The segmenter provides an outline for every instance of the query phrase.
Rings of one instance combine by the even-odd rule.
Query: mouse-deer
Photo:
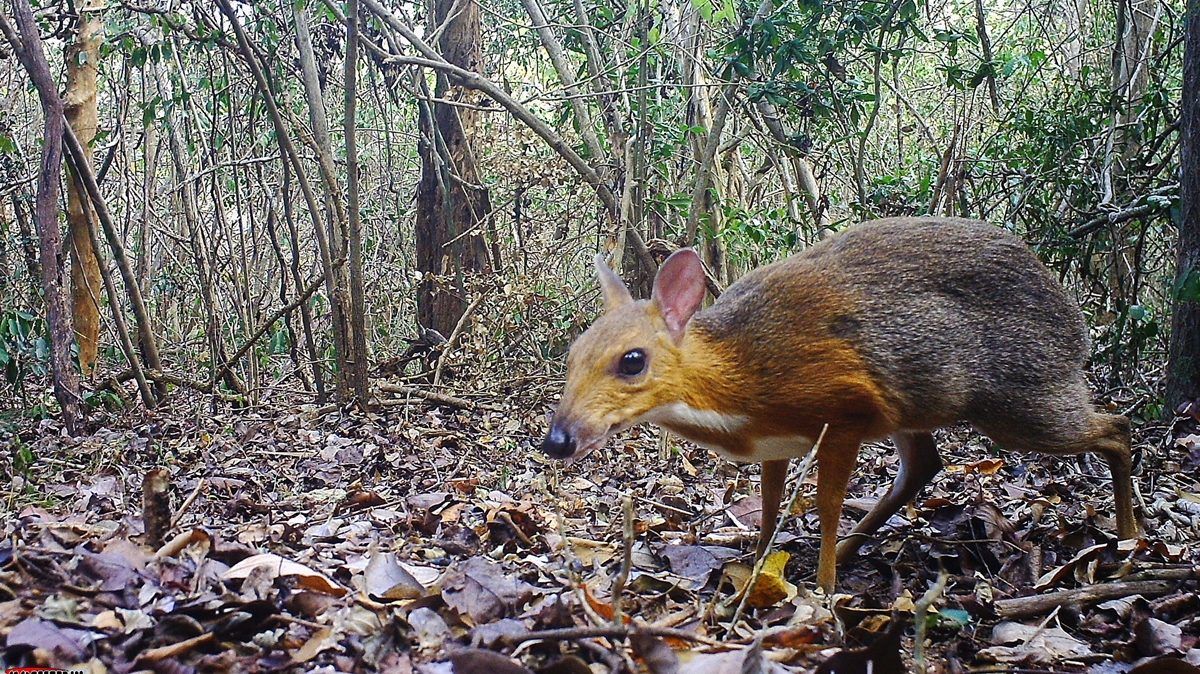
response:
[[[699,311],[706,289],[703,265],[692,249],[677,250],[659,269],[650,300],[635,301],[620,278],[597,257],[596,265],[605,304],[604,314],[570,348],[566,388],[542,447],[555,458],[580,457],[604,444],[612,434],[643,421],[653,422],[737,462],[762,462],[763,525],[759,553],[775,526],[789,460],[809,453],[822,429],[829,426],[817,450],[817,504],[821,533],[817,580],[827,592],[836,585],[836,559],[844,560],[937,474],[942,466],[931,430],[964,420],[1007,449],[1063,454],[1093,451],[1106,459],[1113,478],[1118,533],[1123,539],[1138,535],[1132,500],[1129,420],[1093,410],[1083,370],[1089,346],[1081,310],[1022,240],[989,224],[959,219],[926,217],[884,219],[856,225],[787,259],[752,271],[733,284],[707,309]],[[901,468],[889,492],[838,546],[838,528],[845,494],[862,442],[891,436],[898,450]]]

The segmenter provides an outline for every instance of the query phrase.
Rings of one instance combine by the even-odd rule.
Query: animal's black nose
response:
[[[563,428],[558,426],[553,426],[545,438],[543,442],[542,448],[544,452],[554,458],[563,459],[567,458],[574,454],[576,447],[576,442],[569,432]]]

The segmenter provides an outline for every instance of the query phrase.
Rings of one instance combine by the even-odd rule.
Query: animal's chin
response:
[[[564,459],[564,465],[569,467],[575,463],[582,460],[598,449],[602,448],[612,436],[621,432],[631,427],[634,423],[615,423],[609,426],[604,432],[580,445],[577,449],[571,456]]]

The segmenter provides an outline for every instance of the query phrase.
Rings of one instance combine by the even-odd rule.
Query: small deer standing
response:
[[[1093,410],[1084,376],[1088,344],[1082,312],[1020,239],[984,222],[932,217],[883,219],[856,225],[794,256],[746,274],[704,311],[698,311],[706,292],[703,264],[692,249],[677,250],[659,269],[650,300],[635,301],[619,277],[596,257],[606,312],[571,346],[565,390],[542,448],[556,458],[580,457],[604,444],[609,436],[642,421],[653,422],[737,462],[762,462],[763,527],[758,551],[761,555],[776,522],[789,460],[809,453],[825,425],[829,427],[817,450],[817,505],[821,534],[817,581],[828,592],[836,585],[836,562],[853,555],[866,540],[940,471],[942,465],[931,431],[963,420],[1008,449],[1056,454],[1098,453],[1108,463],[1113,479],[1118,533],[1123,539],[1138,535],[1132,500],[1129,420]],[[891,436],[899,453],[899,473],[888,493],[838,545],[838,527],[847,488],[862,442]]]

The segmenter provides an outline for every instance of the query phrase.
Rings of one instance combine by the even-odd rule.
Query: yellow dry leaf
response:
[[[583,565],[590,567],[599,564],[604,564],[615,558],[618,553],[618,548],[616,544],[574,537],[567,537],[567,541],[571,546],[575,555]]]
[[[750,590],[747,605],[753,608],[766,608],[795,598],[798,592],[797,587],[786,580],[784,570],[791,554],[783,551],[776,551],[767,556],[762,571],[754,585]],[[724,573],[736,589],[738,598],[744,594],[753,572],[753,568],[745,564],[736,563],[725,566]]]

